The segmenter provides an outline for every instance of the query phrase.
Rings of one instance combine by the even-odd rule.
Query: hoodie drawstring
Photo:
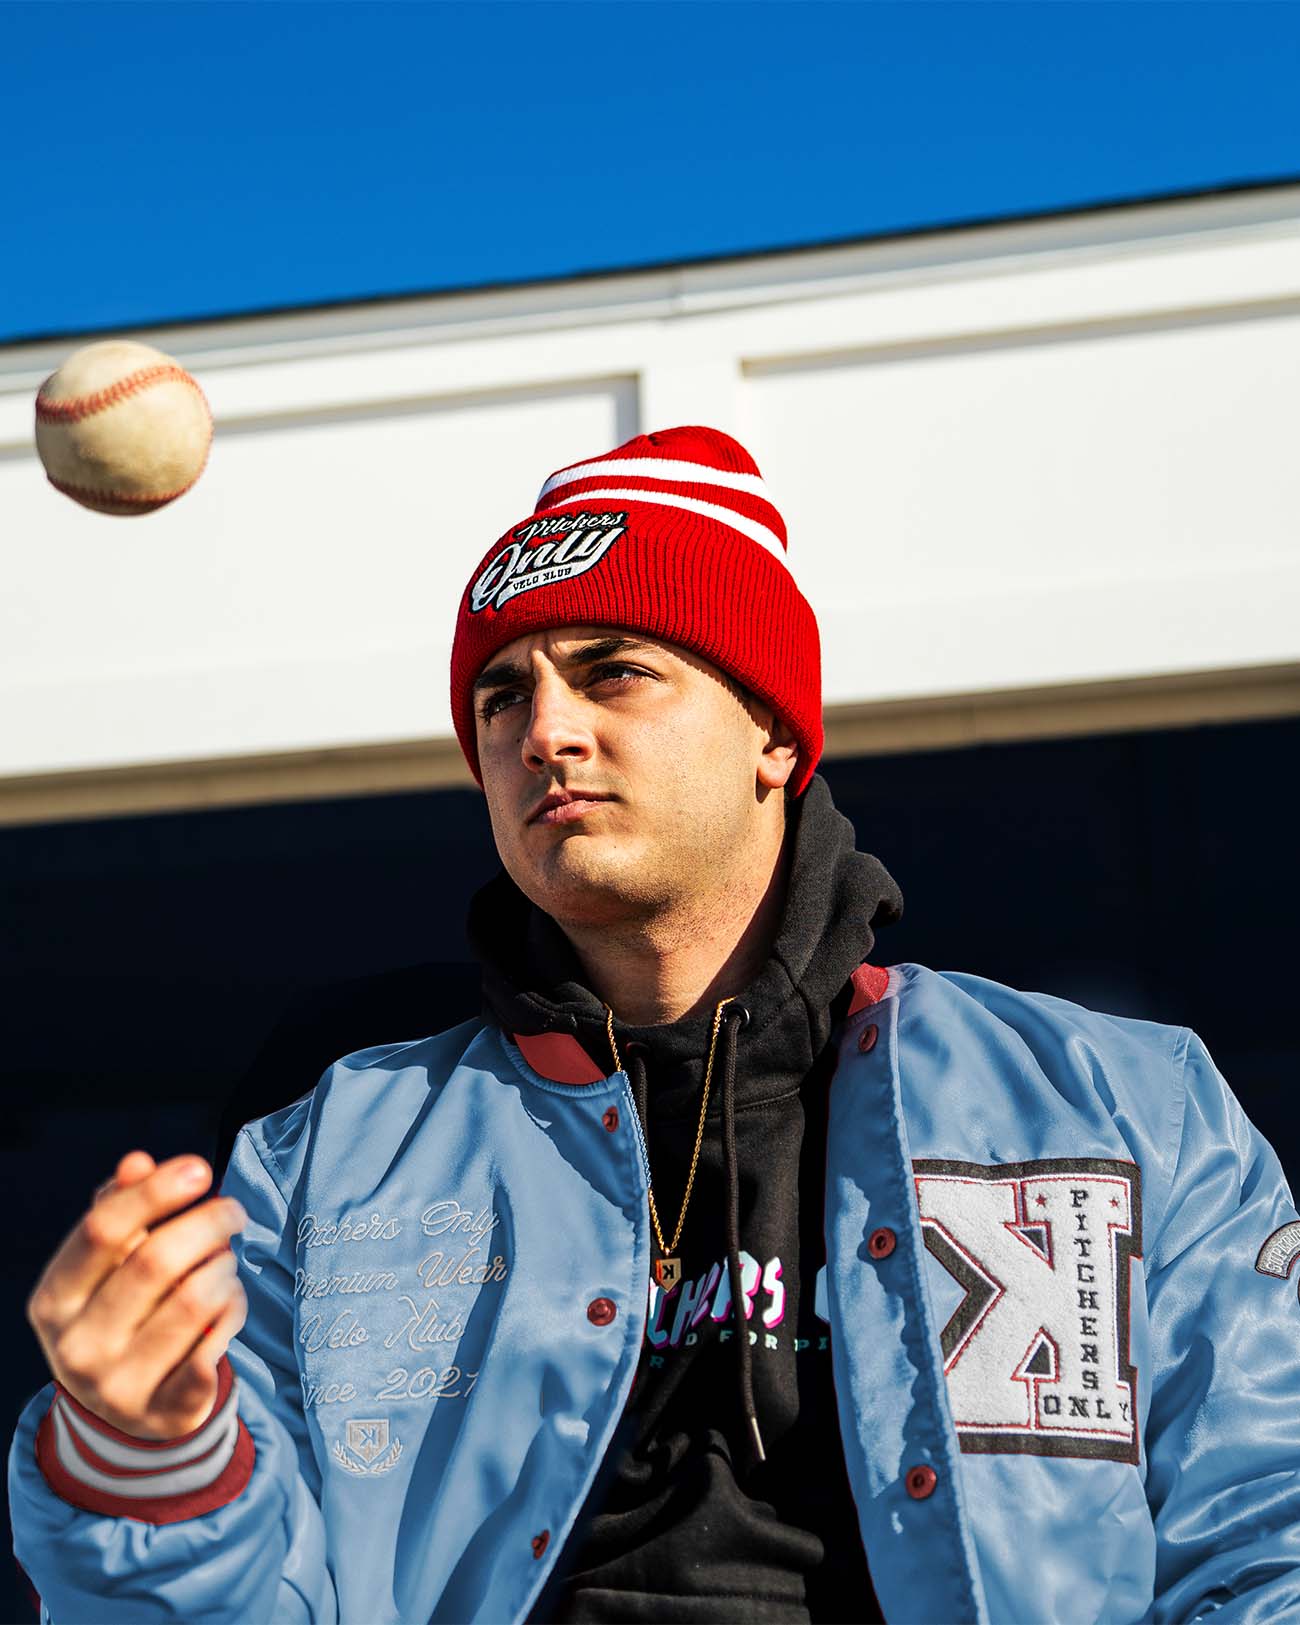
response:
[[[748,1023],[749,1013],[743,1006],[733,1005],[724,1013],[722,1103],[724,1164],[726,1177],[728,1265],[733,1319],[738,1353],[742,1410],[758,1463],[765,1462],[766,1456],[753,1398],[752,1362],[747,1323],[743,1315],[743,1273],[740,1260],[739,1221],[740,1199],[735,1124],[735,1081],[737,1054],[736,1034]]]
[[[637,1113],[641,1126],[647,1159],[649,1158],[649,1138],[647,1112],[648,1100],[648,1084],[646,1066],[639,1046],[629,1046],[626,1068],[631,1085]]]

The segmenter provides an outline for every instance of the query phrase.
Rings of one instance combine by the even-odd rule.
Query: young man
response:
[[[716,430],[680,429],[641,438],[547,480],[534,513],[487,552],[462,598],[451,671],[455,726],[486,799],[505,872],[476,897],[470,929],[484,964],[487,1016],[437,1036],[348,1055],[304,1098],[244,1127],[218,1198],[180,1213],[211,1179],[132,1151],[41,1277],[28,1311],[55,1378],[24,1410],[10,1461],[17,1554],[54,1619],[294,1621],[764,1620],[1048,1621],[1300,1618],[1300,1323],[1289,1275],[1300,1226],[1279,1166],[1193,1034],[914,964],[870,966],[874,927],[899,917],[899,890],[833,807],[822,779],[817,627],[784,565],[785,529],[744,449]]]

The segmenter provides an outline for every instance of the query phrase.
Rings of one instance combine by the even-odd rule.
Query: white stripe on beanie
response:
[[[766,525],[732,508],[671,492],[648,491],[632,488],[611,488],[585,491],[537,509],[538,514],[560,507],[591,500],[631,501],[673,507],[690,511],[725,524],[758,543],[788,568],[786,551],[779,537]]]
[[[710,465],[685,460],[644,458],[607,458],[569,467],[552,475],[544,484],[538,498],[538,508],[552,491],[584,479],[616,474],[637,476],[660,481],[718,486],[751,494],[771,503],[762,476],[718,469]]]

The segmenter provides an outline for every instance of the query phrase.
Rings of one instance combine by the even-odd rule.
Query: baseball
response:
[[[41,386],[36,399],[36,446],[51,485],[90,510],[113,515],[139,515],[161,508],[190,489],[204,470],[212,437],[212,420],[207,400],[195,379],[170,356],[145,344],[127,340],[107,340],[78,349]]]

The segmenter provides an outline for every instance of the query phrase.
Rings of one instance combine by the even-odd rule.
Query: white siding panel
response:
[[[823,623],[827,702],[1040,684],[1296,659],[1300,654],[1300,460],[1293,454],[1293,407],[1300,381],[1300,315],[946,346],[914,347],[751,367],[743,391],[744,426],[787,517],[796,572]]]
[[[391,410],[218,425],[209,466],[197,487],[167,510],[130,520],[88,513],[50,489],[33,454],[0,460],[0,506],[8,565],[0,618],[0,774],[378,741],[448,733],[447,671],[455,603],[475,562],[500,533],[531,510],[543,476],[578,453],[604,450],[635,430],[634,378],[422,402]]]

